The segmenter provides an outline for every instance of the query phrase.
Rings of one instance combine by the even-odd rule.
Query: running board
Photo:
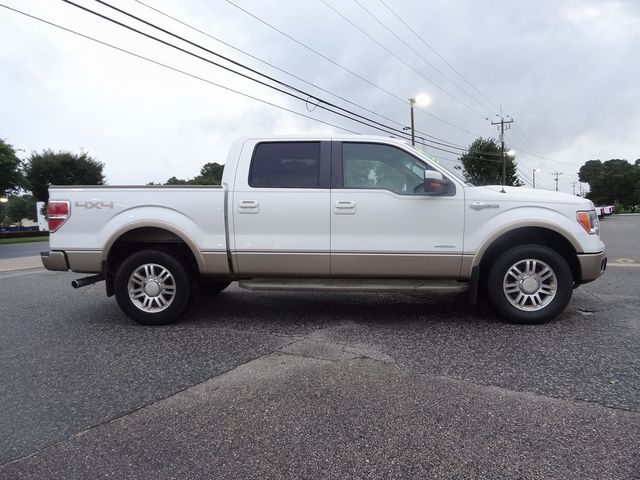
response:
[[[461,293],[469,291],[469,284],[452,280],[434,280],[430,281],[420,280],[388,280],[382,279],[378,280],[340,279],[284,279],[278,278],[270,279],[259,279],[244,280],[239,282],[239,287],[250,290],[291,291],[319,291],[350,292],[428,292]]]

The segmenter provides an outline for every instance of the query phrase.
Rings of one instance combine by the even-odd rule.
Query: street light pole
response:
[[[535,186],[535,176],[536,172],[540,171],[540,169],[533,169],[533,189],[537,188]]]
[[[409,99],[410,106],[411,134],[411,142],[412,146],[415,146],[415,131],[414,108],[415,105],[422,106],[426,106],[430,104],[431,100],[429,96],[425,94],[420,94],[413,97]]]
[[[410,105],[411,129],[411,142],[412,146],[415,146],[415,132],[414,111],[414,106],[416,102],[415,98],[411,98],[409,99]]]

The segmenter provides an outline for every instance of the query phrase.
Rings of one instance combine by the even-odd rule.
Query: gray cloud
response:
[[[522,169],[543,168],[538,181],[551,187],[550,171],[564,171],[560,188],[569,192],[578,167],[590,158],[640,158],[640,120],[637,52],[640,48],[640,5],[629,1],[552,0],[508,2],[385,0],[470,81],[517,120],[519,126],[508,133],[506,141],[515,146]],[[51,147],[87,150],[105,163],[109,183],[142,183],[195,175],[204,162],[224,160],[228,146],[236,136],[327,131],[325,126],[130,57],[23,18],[0,9],[3,34],[0,40],[0,91],[4,92],[0,135],[27,151]],[[239,4],[404,100],[424,90],[434,99],[427,111],[482,136],[496,136],[496,129],[407,68],[317,0],[272,0],[262,1],[236,0]],[[373,88],[236,10],[223,0],[176,2],[148,0],[151,4],[284,69],[403,124],[408,122],[408,106]],[[5,0],[8,4],[286,107],[363,132],[376,133],[316,109],[310,114],[304,105],[93,18],[59,2]],[[365,14],[353,1],[326,0],[447,91],[477,109],[484,109]],[[116,4],[249,64],[302,87],[310,88],[128,0],[113,0]],[[480,97],[410,33],[376,1],[362,3],[443,72],[476,97]],[[457,144],[468,145],[475,137],[423,115],[417,114],[417,128]],[[518,147],[543,155],[548,161],[521,151]]]

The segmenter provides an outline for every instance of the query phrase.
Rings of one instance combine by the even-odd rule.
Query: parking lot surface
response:
[[[246,292],[233,285],[217,297],[200,296],[184,320],[173,326],[150,328],[131,323],[99,284],[74,291],[68,283],[79,275],[34,269],[1,273],[0,340],[0,478],[581,478],[640,478],[640,236],[640,216],[616,216],[603,219],[602,227],[611,265],[603,278],[577,289],[567,311],[556,321],[536,327],[505,324],[488,306],[470,307],[464,296]]]

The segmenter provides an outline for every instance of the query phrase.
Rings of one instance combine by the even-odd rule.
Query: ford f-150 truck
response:
[[[369,291],[468,292],[472,304],[485,294],[500,314],[517,323],[541,323],[556,317],[565,309],[576,286],[597,279],[606,268],[605,246],[599,237],[599,222],[592,201],[566,194],[515,187],[485,186],[476,188],[399,139],[379,137],[347,136],[303,138],[243,138],[234,143],[227,156],[221,186],[51,186],[48,207],[50,250],[41,254],[46,269],[95,274],[71,282],[77,287],[105,280],[107,296],[114,295],[125,314],[143,324],[167,324],[179,318],[196,289],[217,293],[234,281],[247,289]]]

